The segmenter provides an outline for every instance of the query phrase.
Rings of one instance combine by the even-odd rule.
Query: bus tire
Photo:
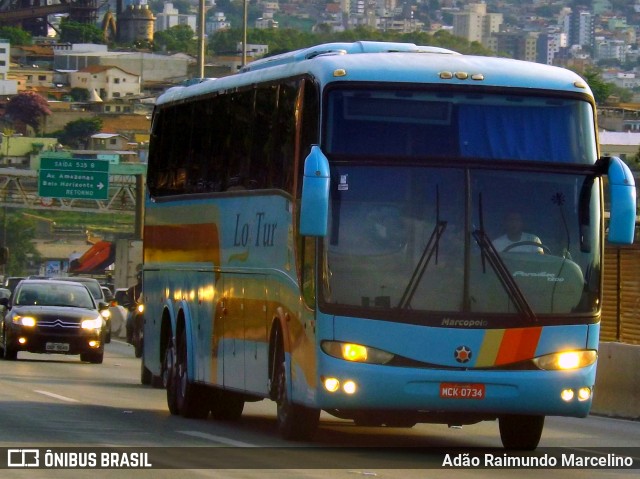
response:
[[[152,381],[153,377],[151,371],[147,368],[145,364],[144,359],[142,359],[141,362],[141,374],[140,381],[141,379],[141,384],[146,385],[150,385]]]
[[[209,413],[209,403],[206,399],[203,389],[189,380],[188,375],[188,354],[186,336],[185,330],[181,332],[176,349],[176,361],[173,370],[173,376],[171,382],[177,410],[180,415],[187,418],[194,418],[203,419],[207,417]]]
[[[163,359],[161,375],[163,387],[166,389],[167,401],[168,409],[172,415],[178,415],[177,403],[175,395],[176,391],[172,383],[174,375],[175,357],[175,341],[171,338],[168,342]]]
[[[278,431],[283,438],[287,440],[310,440],[318,427],[320,411],[319,409],[314,409],[293,403],[289,398],[286,377],[286,365],[283,357],[279,361],[276,370],[276,387],[277,421]]]
[[[211,390],[210,408],[213,419],[225,421],[236,421],[240,419],[244,408],[245,401],[240,395],[230,392],[222,390]]]
[[[540,440],[544,424],[545,417],[532,415],[507,415],[499,418],[499,427],[502,444],[505,449],[532,450],[536,449]]]

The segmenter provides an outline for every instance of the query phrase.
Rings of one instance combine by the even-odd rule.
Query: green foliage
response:
[[[41,119],[45,116],[51,115],[47,100],[36,93],[30,91],[26,91],[18,94],[10,99],[6,106],[5,114],[5,118],[12,122],[19,121],[33,128],[36,132],[39,130]]]
[[[154,50],[170,53],[182,52],[192,54],[192,55],[197,53],[197,40],[195,37],[195,32],[187,25],[176,25],[166,30],[157,32],[154,35]]]
[[[611,84],[607,83],[602,79],[600,70],[593,68],[587,68],[581,75],[592,90],[595,100],[597,104],[603,104],[610,95],[611,93]]]
[[[187,0],[172,0],[173,7],[178,10],[179,14],[187,14],[192,13],[191,8],[191,3]],[[151,10],[155,13],[162,13],[166,2],[163,0],[153,0],[149,2]]]
[[[105,43],[103,32],[95,25],[82,23],[66,19],[60,23],[60,42],[77,43],[92,43],[101,44]]]
[[[8,26],[3,26],[5,27],[0,27],[0,38],[8,40],[11,46],[24,45],[31,45],[33,42],[31,34],[29,32],[25,31],[20,28]]]
[[[9,250],[8,260],[4,270],[17,277],[23,275],[28,271],[29,264],[37,264],[41,262],[41,258],[32,241],[35,236],[35,221],[17,212],[8,212],[4,208],[4,233],[6,236],[6,245]]]
[[[83,118],[69,122],[65,126],[62,132],[57,133],[57,137],[61,144],[74,148],[86,148],[86,147],[91,136],[101,131],[103,124],[102,119],[98,117],[91,118]]]
[[[420,45],[427,45],[451,49],[461,53],[491,56],[492,52],[476,42],[469,42],[461,37],[457,37],[445,31],[439,31],[432,35],[424,32],[405,33],[389,32],[383,32],[365,27],[359,27],[341,32],[321,31],[317,33],[306,32],[294,29],[281,28],[277,29],[247,29],[247,43],[265,44],[269,45],[269,56],[308,47],[318,44],[334,42],[373,41],[408,42]],[[217,32],[210,37],[209,47],[211,54],[227,54],[236,51],[236,47],[242,38],[242,29],[230,29]]]
[[[90,91],[84,88],[75,87],[70,90],[70,95],[73,99],[75,101],[81,102],[85,102],[89,100],[90,98]]]

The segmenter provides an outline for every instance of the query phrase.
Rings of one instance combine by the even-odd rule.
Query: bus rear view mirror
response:
[[[610,192],[610,217],[608,235],[608,242],[615,244],[632,244],[634,239],[634,235],[636,215],[636,195],[635,182],[632,173],[626,164],[619,158],[611,156],[608,160],[607,172]]]
[[[313,145],[311,150],[305,161],[301,203],[300,220],[300,234],[306,236],[323,236],[327,235],[328,223],[329,197],[330,173],[328,160],[317,145]]]

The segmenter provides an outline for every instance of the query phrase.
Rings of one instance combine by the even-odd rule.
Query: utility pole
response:
[[[198,20],[198,53],[197,58],[198,74],[200,79],[204,78],[205,49],[205,15],[206,11],[205,4],[205,0],[199,0]]]
[[[243,0],[243,30],[242,53],[242,67],[246,66],[247,60],[247,34],[248,12],[248,0]]]

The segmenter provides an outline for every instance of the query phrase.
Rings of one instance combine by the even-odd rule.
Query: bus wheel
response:
[[[176,404],[176,409],[181,416],[189,418],[207,418],[209,411],[209,406],[201,388],[189,381],[188,374],[188,360],[186,334],[183,330],[179,338],[176,350],[176,361],[173,370],[173,375],[171,381],[171,387],[174,391],[174,395]]]
[[[284,357],[279,360],[276,372],[276,388],[277,420],[278,430],[283,438],[289,440],[307,440],[311,438],[316,431],[319,421],[320,409],[313,409],[292,403],[288,395],[288,391]]]
[[[504,448],[509,449],[534,450],[538,446],[541,436],[544,424],[545,416],[515,415],[507,415],[499,418],[499,427],[501,440]]]
[[[147,368],[145,364],[144,359],[142,359],[141,362],[141,374],[140,378],[141,384],[146,385],[150,385],[152,381],[153,377],[151,371]]]
[[[239,395],[231,392],[220,390],[214,390],[210,392],[211,396],[210,404],[212,417],[217,420],[232,421],[240,420],[245,402],[243,398]]]
[[[175,415],[179,414],[176,398],[176,390],[172,383],[174,375],[174,369],[176,360],[175,355],[175,343],[173,339],[169,339],[165,352],[162,365],[161,377],[163,386],[166,390],[168,407],[171,414]]]

